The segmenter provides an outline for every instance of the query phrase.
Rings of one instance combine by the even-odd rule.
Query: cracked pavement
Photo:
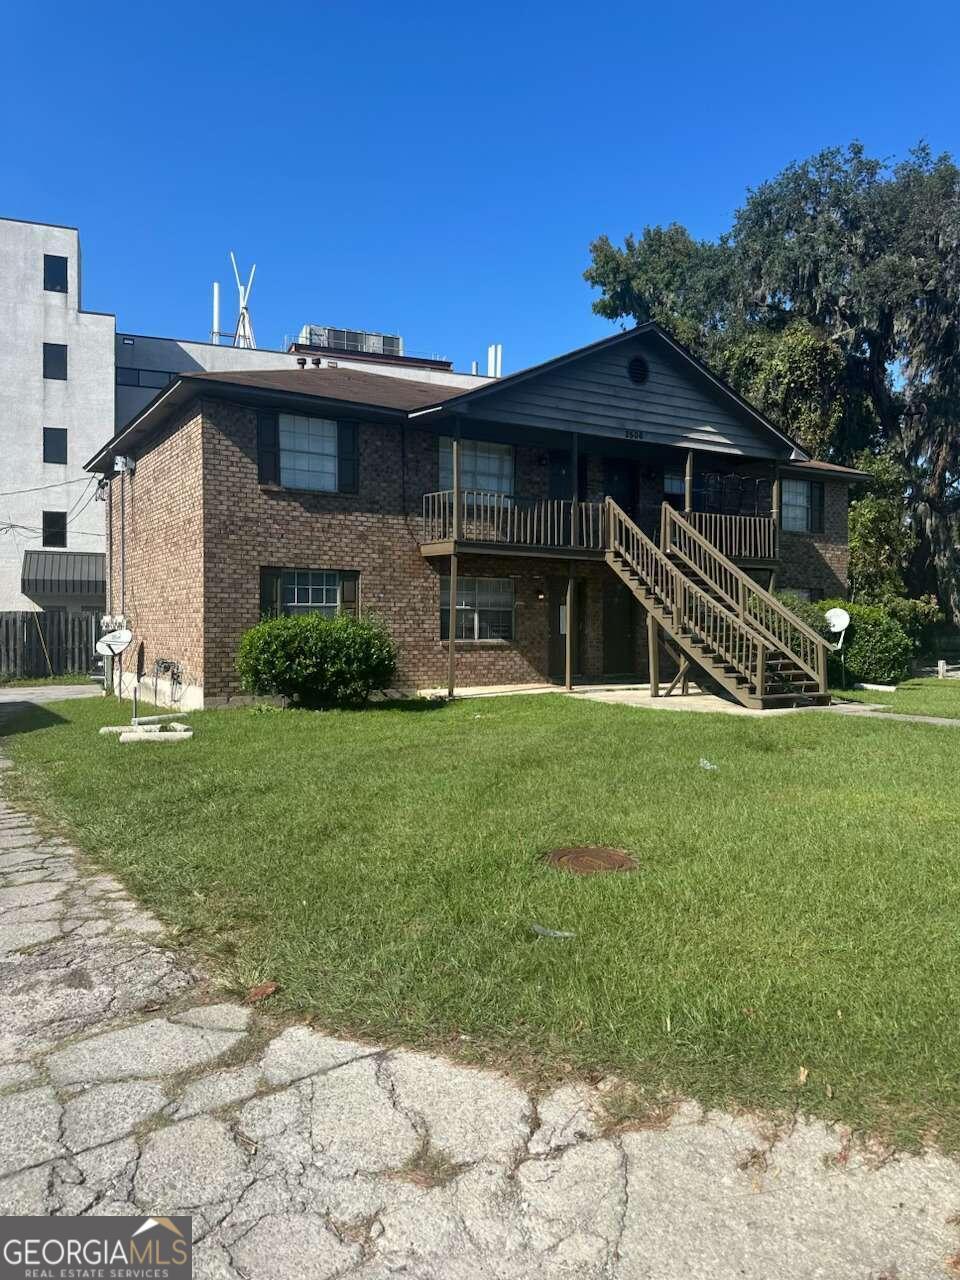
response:
[[[645,1280],[814,1278],[873,1280],[943,1279],[960,1247],[958,1165],[939,1154],[883,1156],[852,1144],[843,1130],[800,1118],[779,1134],[761,1117],[708,1112],[687,1100],[655,1126],[614,1133],[603,1123],[604,1088],[569,1083],[535,1098],[506,1076],[419,1053],[341,1040],[299,1024],[280,1029],[257,1009],[217,998],[206,978],[163,944],[163,929],[111,876],[96,872],[63,840],[41,834],[30,819],[0,801],[0,1214],[189,1214],[195,1233],[195,1275],[202,1280],[384,1280],[396,1276],[428,1280]]]

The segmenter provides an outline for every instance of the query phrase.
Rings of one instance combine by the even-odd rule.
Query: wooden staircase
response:
[[[606,560],[674,645],[745,707],[763,708],[823,705],[829,702],[826,678],[827,643],[721,553],[685,519],[664,503],[661,524],[661,547],[657,547],[609,496],[606,500]]]

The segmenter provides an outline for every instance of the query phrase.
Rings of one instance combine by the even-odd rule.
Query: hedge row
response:
[[[908,677],[914,645],[901,624],[886,606],[874,604],[860,604],[833,599],[810,603],[785,593],[780,598],[792,611],[833,645],[839,637],[828,630],[824,616],[827,610],[836,607],[846,610],[852,620],[844,639],[841,653],[830,651],[828,676],[831,686],[840,687],[845,677],[847,684],[862,682],[884,684],[896,684]]]

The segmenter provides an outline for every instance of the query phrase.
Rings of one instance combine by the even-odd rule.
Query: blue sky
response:
[[[5,16],[0,68],[0,215],[78,225],[83,239],[85,307],[116,312],[120,329],[203,339],[210,327],[210,281],[221,279],[227,321],[235,303],[227,251],[258,267],[251,308],[259,346],[278,346],[306,321],[401,332],[412,352],[445,355],[463,368],[500,340],[507,372],[602,336],[614,327],[591,314],[591,292],[582,280],[590,239],[676,220],[711,238],[726,228],[747,188],[824,146],[860,138],[873,154],[901,155],[922,136],[936,149],[960,153],[956,88],[960,23],[953,4],[807,3],[803,5],[485,4],[268,5],[17,4]]]

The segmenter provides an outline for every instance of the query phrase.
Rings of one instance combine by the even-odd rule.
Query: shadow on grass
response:
[[[66,722],[63,717],[51,711],[45,706],[27,701],[13,701],[0,705],[0,739],[9,736],[32,732]]]

